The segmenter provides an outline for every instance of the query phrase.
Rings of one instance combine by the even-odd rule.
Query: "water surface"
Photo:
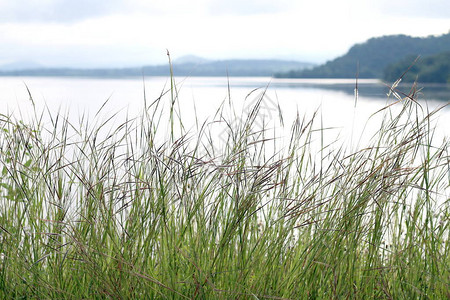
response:
[[[396,100],[392,95],[388,98],[389,86],[373,79],[332,79],[276,79],[261,77],[207,77],[175,78],[177,90],[170,96],[170,78],[156,77],[120,79],[37,77],[0,77],[0,104],[2,113],[13,113],[16,117],[26,119],[33,111],[28,89],[38,110],[46,108],[53,112],[60,111],[74,121],[83,116],[93,117],[108,99],[108,102],[102,111],[106,115],[118,112],[123,115],[134,116],[141,111],[145,103],[149,104],[163,95],[162,102],[166,107],[170,106],[171,97],[176,97],[180,116],[188,130],[194,130],[198,120],[212,120],[214,115],[222,104],[232,102],[237,118],[242,117],[241,112],[255,104],[257,99],[263,96],[260,124],[278,118],[278,109],[281,109],[286,127],[298,115],[310,117],[317,111],[320,118],[320,126],[334,132],[360,134],[363,128],[376,130],[378,121],[374,120],[367,123],[373,113]],[[419,102],[425,108],[434,109],[449,102],[450,98],[449,87],[445,85],[430,85],[416,88]],[[436,117],[439,136],[448,135],[450,126],[450,108],[446,107]],[[400,95],[409,93],[413,85],[402,85],[397,88]],[[355,87],[358,87],[358,99],[355,98]]]

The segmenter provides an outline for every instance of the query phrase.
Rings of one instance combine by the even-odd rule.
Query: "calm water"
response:
[[[298,113],[302,116],[311,116],[318,109],[322,127],[332,127],[336,133],[349,132],[360,134],[371,114],[384,107],[389,100],[386,95],[389,90],[381,83],[375,80],[358,80],[359,96],[355,107],[355,80],[335,79],[320,80],[304,79],[241,78],[205,77],[195,77],[193,78],[176,78],[181,117],[187,129],[194,128],[196,120],[211,120],[218,107],[231,99],[238,115],[252,105],[265,92],[262,104],[261,123],[276,118],[278,114],[278,104],[282,111],[285,124],[290,124]],[[0,113],[12,113],[16,116],[25,119],[33,110],[25,84],[27,85],[40,112],[46,104],[51,111],[61,111],[68,114],[73,122],[83,114],[93,117],[107,99],[109,100],[103,112],[106,115],[118,112],[132,116],[137,115],[144,105],[144,89],[146,95],[147,103],[151,103],[171,87],[168,78],[154,77],[144,79],[114,79],[80,78],[0,77]],[[450,102],[450,88],[446,86],[426,86],[419,93],[420,103],[432,109]],[[450,107],[446,106],[436,118],[439,138],[450,134]],[[375,118],[366,128],[376,130],[377,122]],[[170,94],[163,97],[163,103],[168,106],[170,102]],[[407,93],[411,86],[403,86],[399,89]]]

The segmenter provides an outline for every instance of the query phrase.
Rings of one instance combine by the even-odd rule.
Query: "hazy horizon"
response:
[[[3,46],[0,50],[0,65],[26,61],[49,67],[78,67],[82,68],[129,67],[167,63],[166,48],[170,51],[172,59],[193,55],[213,60],[238,59],[280,59],[316,63],[321,63],[346,53],[353,44],[363,42],[370,38],[394,34],[404,34],[415,36],[442,35],[450,30],[450,2],[443,0],[429,0],[426,6],[419,0],[403,0],[395,1],[381,0],[376,2],[352,0],[337,2],[329,0],[296,2],[285,0],[254,0],[248,1],[194,0],[190,2],[157,0],[153,1],[135,0],[124,1],[116,0],[91,2],[86,0],[74,2],[66,0],[28,1],[27,6],[20,2],[0,0],[0,41]]]

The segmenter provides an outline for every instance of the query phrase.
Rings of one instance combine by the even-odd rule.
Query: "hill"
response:
[[[413,82],[417,80],[422,83],[450,83],[450,51],[424,57],[420,57],[416,62],[416,56],[409,56],[404,59],[385,68],[383,75],[383,79],[387,81],[395,81],[409,68],[408,72],[403,76],[402,80],[406,82]]]
[[[310,78],[355,78],[359,63],[359,77],[364,78],[381,78],[386,67],[408,56],[429,55],[450,51],[450,33],[439,36],[431,36],[423,38],[400,35],[385,36],[376,38],[372,38],[364,43],[355,45],[344,55],[314,68],[306,70],[294,70],[284,73],[277,73],[275,77]]]
[[[295,61],[275,60],[250,60],[237,59],[233,60],[221,60],[195,64],[194,63],[182,64],[174,64],[173,68],[175,74],[181,75],[200,76],[224,76],[228,75],[231,76],[272,76],[276,73],[288,71],[295,67],[302,69],[313,66],[313,64],[309,63]]]
[[[210,61],[197,59],[195,63],[190,60],[186,60],[179,62],[176,60],[173,64],[173,71],[176,76],[272,76],[276,73],[281,72],[286,72],[292,69],[302,69],[313,66],[313,64],[304,62],[279,60],[247,60],[243,59]],[[80,76],[103,77],[129,77],[146,75],[147,76],[166,76],[170,75],[170,69],[167,64],[165,65],[146,66],[142,68],[79,69],[73,68],[39,68],[20,70],[6,70],[0,71],[0,76]]]

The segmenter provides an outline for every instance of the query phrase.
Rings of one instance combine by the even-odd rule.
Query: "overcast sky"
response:
[[[115,67],[144,65],[167,62],[166,48],[174,58],[192,54],[212,59],[241,58],[287,58],[315,62],[323,62],[343,54],[355,43],[362,42],[372,37],[393,34],[406,34],[416,36],[439,35],[450,31],[450,1],[446,0],[252,0],[55,0],[0,0],[0,65],[16,61],[33,61],[46,66],[97,67]]]

